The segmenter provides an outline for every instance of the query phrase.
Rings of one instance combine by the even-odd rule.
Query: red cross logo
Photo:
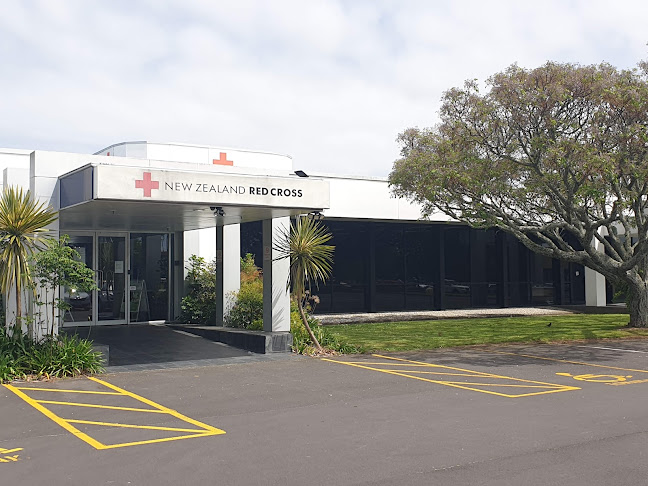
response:
[[[151,174],[150,172],[143,172],[143,180],[135,180],[135,187],[143,189],[144,193],[144,197],[151,197],[151,189],[159,189],[159,181],[152,181]]]
[[[227,160],[227,154],[222,152],[220,152],[220,159],[213,159],[213,164],[220,165],[233,166],[233,161]]]

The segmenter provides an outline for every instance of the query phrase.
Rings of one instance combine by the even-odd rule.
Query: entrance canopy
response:
[[[263,176],[200,171],[174,170],[163,168],[91,164],[60,176],[60,228],[67,230],[90,230],[123,229],[131,231],[183,231],[291,216],[329,208],[329,183],[323,180],[292,176]]]

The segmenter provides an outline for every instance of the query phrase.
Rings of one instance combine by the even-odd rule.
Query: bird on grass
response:
[[[552,322],[549,322],[546,327],[551,327],[552,326]]]

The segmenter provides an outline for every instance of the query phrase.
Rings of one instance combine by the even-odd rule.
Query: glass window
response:
[[[320,284],[319,290],[315,291],[320,299],[319,310],[323,312],[329,311],[336,312],[361,312],[367,310],[367,270],[368,248],[368,234],[366,226],[360,223],[327,221],[325,223],[333,235],[331,244],[335,246],[333,272],[332,278],[324,285]]]
[[[467,308],[471,306],[471,266],[469,232],[468,227],[447,227],[444,232],[445,268],[445,278],[443,291],[445,295],[445,304],[446,308]]]
[[[375,234],[375,263],[376,285],[376,310],[401,310],[405,308],[405,250],[404,237],[402,225],[396,224],[384,224],[377,228]]]
[[[64,322],[77,322],[83,323],[92,320],[93,292],[86,292],[71,288],[63,288],[63,297],[65,302],[70,305],[70,310],[65,312],[64,318]],[[93,236],[70,236],[68,245],[76,250],[80,256],[80,261],[84,262],[88,268],[92,268],[93,258]]]
[[[435,240],[438,236],[437,229],[431,225],[414,224],[406,226],[405,236],[406,309],[411,310],[435,310],[435,287],[438,279],[439,245]]]
[[[137,322],[168,319],[169,291],[169,237],[167,233],[151,234],[145,233],[137,234],[133,232],[130,237],[131,272],[130,279],[130,322]]]

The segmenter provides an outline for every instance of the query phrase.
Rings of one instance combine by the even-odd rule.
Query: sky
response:
[[[0,16],[0,147],[93,153],[109,145],[124,141],[180,142],[273,152],[293,156],[295,169],[316,172],[386,177],[400,151],[395,139],[405,128],[434,126],[443,92],[473,78],[482,80],[514,63],[532,69],[549,60],[585,64],[608,62],[620,68],[631,68],[648,56],[648,1],[550,0],[536,1],[514,0],[368,0],[346,1],[324,0],[3,0]]]

